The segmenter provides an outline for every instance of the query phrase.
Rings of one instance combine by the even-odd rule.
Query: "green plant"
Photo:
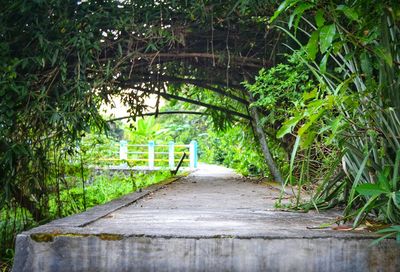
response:
[[[382,229],[376,232],[382,235],[383,236],[375,240],[372,244],[372,245],[377,244],[384,239],[394,236],[399,243],[400,241],[400,225],[395,225],[388,227],[389,228]]]
[[[389,223],[400,224],[400,201],[399,178],[400,154],[400,149],[397,153],[394,168],[388,166],[381,172],[379,172],[375,183],[363,183],[353,187],[358,194],[368,200],[361,209],[357,211],[357,215],[354,224],[356,225],[371,212],[375,213],[376,218]],[[361,167],[360,172],[364,170]],[[350,193],[354,195],[354,192]]]
[[[96,129],[100,133],[108,129],[99,111],[101,103],[109,103],[111,96],[117,94],[125,104],[129,105],[132,116],[139,116],[146,108],[146,103],[149,93],[164,94],[165,81],[191,82],[219,92],[228,85],[233,87],[243,80],[242,67],[258,67],[265,48],[264,39],[259,33],[263,27],[253,21],[252,15],[270,13],[272,4],[255,3],[251,1],[229,2],[213,1],[209,3],[180,1],[154,2],[144,0],[130,1],[72,1],[50,0],[45,1],[3,0],[0,12],[0,150],[0,208],[23,208],[29,212],[36,222],[43,222],[50,219],[49,202],[56,201],[58,215],[62,214],[63,192],[78,184],[84,189],[86,172],[82,166],[86,158],[97,152],[90,148],[83,154],[85,147],[81,140],[85,134]],[[221,98],[220,104],[230,103],[224,108],[227,112],[238,106],[224,96],[241,95],[239,89],[228,89]],[[220,127],[233,117],[225,112],[219,113],[214,110],[212,114]],[[206,56],[210,53],[204,44],[206,40],[193,32],[211,34],[212,46],[212,60]],[[181,52],[200,52],[200,55],[182,61]],[[194,96],[209,101],[217,96],[202,97],[199,88]],[[249,50],[260,53],[242,61]],[[192,94],[182,88],[173,93],[183,93],[189,98]],[[169,52],[177,53],[177,57],[171,60]],[[218,82],[225,77],[227,84]],[[72,172],[80,172],[77,178]],[[173,24],[166,23],[171,17]],[[209,83],[209,78],[218,81]],[[208,67],[200,67],[208,62]],[[103,155],[103,150],[97,153]]]
[[[170,176],[170,172],[156,172],[148,174],[139,173],[137,174],[126,174],[117,172],[115,173],[106,173],[91,177],[91,182],[85,186],[84,191],[81,186],[77,186],[67,189],[62,190],[60,200],[61,198],[62,207],[61,216],[66,216],[81,212],[89,208],[102,204],[129,193],[148,186],[163,180]],[[53,217],[57,217],[58,209],[59,207],[55,196],[50,199],[50,213]],[[85,198],[85,203],[83,202]]]
[[[324,139],[323,135],[328,132],[332,134],[331,140],[335,141],[343,151],[343,170],[347,178],[340,172],[339,178],[325,181],[311,204],[317,207],[342,197],[346,204],[345,216],[350,217],[356,215],[355,226],[360,223],[360,219],[372,213],[378,215],[380,220],[393,222],[397,222],[399,213],[396,193],[399,182],[397,178],[398,161],[396,157],[400,149],[398,137],[400,131],[399,114],[400,105],[399,92],[400,81],[398,77],[400,52],[397,44],[400,34],[398,24],[400,17],[399,5],[391,1],[371,1],[367,3],[352,1],[345,4],[327,4],[323,1],[310,2],[293,0],[283,1],[272,20],[285,10],[293,10],[287,21],[289,28],[293,26],[302,39],[307,38],[308,42],[304,44],[288,30],[281,28],[287,35],[291,37],[306,54],[302,60],[320,84],[313,101],[305,105],[297,118],[293,117],[287,121],[279,132],[281,136],[295,129],[299,139],[304,138],[304,134],[314,134],[310,143],[314,144]],[[294,148],[292,156],[293,161],[298,148]]]
[[[281,126],[282,122],[289,118],[291,111],[300,106],[301,97],[306,93],[312,92],[315,86],[311,73],[307,70],[305,65],[301,60],[300,52],[295,52],[291,55],[286,55],[286,61],[268,69],[261,69],[253,84],[245,82],[245,86],[253,95],[257,99],[251,106],[259,107],[268,114],[262,120],[266,129],[270,131]],[[268,134],[273,136],[273,133]]]
[[[251,106],[260,108],[267,115],[262,120],[263,126],[268,135],[275,154],[283,155],[285,159],[280,159],[280,165],[292,185],[299,185],[299,188],[320,180],[323,175],[325,165],[318,162],[336,154],[339,149],[330,143],[335,139],[333,132],[329,137],[330,141],[322,142],[318,145],[312,145],[316,136],[328,135],[326,122],[332,120],[332,114],[326,114],[334,107],[334,103],[340,103],[339,96],[335,97],[324,92],[324,88],[318,85],[313,74],[304,62],[306,54],[304,51],[294,51],[292,55],[286,55],[287,62],[268,69],[262,69],[253,84],[245,83],[246,88],[250,90],[257,100]],[[340,126],[340,118],[335,121],[336,128]],[[297,156],[296,160],[291,153],[295,148]],[[294,128],[298,129],[297,135],[293,134]],[[298,196],[297,203],[301,200]],[[286,154],[281,152],[286,150]]]
[[[157,141],[159,138],[164,140],[169,138],[170,129],[166,128],[162,128],[161,124],[152,116],[138,119],[135,123],[131,125],[132,129],[128,135],[127,140],[129,140],[133,143],[138,144],[145,144],[149,141]]]

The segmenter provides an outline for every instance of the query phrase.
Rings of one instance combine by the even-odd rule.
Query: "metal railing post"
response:
[[[128,158],[128,150],[127,141],[123,140],[121,140],[120,143],[120,147],[119,154],[120,160],[127,160]]]
[[[149,141],[148,144],[148,163],[149,169],[154,169],[155,152],[155,145],[154,141]]]
[[[175,156],[174,155],[174,143],[175,142],[171,141],[168,144],[168,149],[169,167],[170,169],[174,169],[175,166],[174,161]]]
[[[189,153],[189,158],[190,164],[189,162],[190,168],[197,168],[198,164],[197,159],[198,161],[197,148],[198,150],[197,142],[193,140],[193,141],[190,142],[189,149],[190,155]]]

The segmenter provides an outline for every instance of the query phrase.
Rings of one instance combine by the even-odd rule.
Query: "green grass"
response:
[[[59,214],[63,217],[82,212],[97,205],[103,204],[112,200],[140,189],[162,181],[171,176],[170,171],[158,171],[145,174],[143,173],[137,173],[125,174],[121,172],[117,172],[97,175],[92,177],[90,184],[86,182],[84,191],[82,184],[60,191],[60,201],[55,194],[50,197],[49,202],[49,217],[47,222],[53,219],[60,217]],[[40,225],[35,222],[27,211],[21,208],[15,208],[13,209],[4,209],[0,211],[0,272],[10,270],[11,268],[14,255],[14,246],[16,234],[28,229]]]
[[[67,190],[63,190],[60,194],[61,210],[61,216],[68,216],[85,210],[86,209],[102,204],[129,193],[156,183],[165,179],[170,176],[169,171],[160,171],[146,174],[138,173],[125,174],[120,172],[116,172],[111,174],[103,174],[95,177],[90,185],[85,185],[85,195],[84,193],[82,184]],[[53,196],[50,201],[50,213],[55,216],[58,213],[59,205],[57,205],[57,197]]]

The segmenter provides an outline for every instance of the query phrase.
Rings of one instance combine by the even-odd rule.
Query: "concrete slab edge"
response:
[[[342,239],[275,239],[271,240],[222,238],[218,239],[168,239],[160,238],[136,237],[125,239],[114,239],[120,237],[97,236],[79,237],[75,238],[67,237],[58,237],[48,243],[39,243],[23,235],[17,242],[17,252],[13,271],[67,272],[82,271],[211,271],[336,271],[399,271],[400,263],[399,252],[396,247],[395,241],[383,241],[375,247],[369,247],[369,241],[346,240]]]
[[[181,175],[183,176],[176,176],[168,178],[165,180],[158,183],[145,188],[135,192],[131,194],[135,196],[127,202],[119,205],[118,206],[111,209],[104,214],[103,214],[95,219],[84,223],[84,224],[79,225],[78,227],[84,227],[92,223],[97,220],[106,216],[111,213],[116,211],[127,206],[128,206],[152,193],[164,188],[168,185],[180,179],[185,176]],[[107,206],[107,203],[103,204]],[[141,191],[143,193],[141,194],[140,194]],[[136,192],[140,193],[136,194]]]
[[[163,235],[133,234],[105,233],[107,232],[93,233],[61,232],[52,232],[42,233],[35,232],[28,234],[24,233],[19,235],[19,237],[28,237],[38,243],[45,243],[52,242],[56,239],[63,238],[76,238],[95,237],[105,241],[116,241],[133,238],[166,239],[191,239],[196,240],[219,239],[226,239],[249,240],[255,239],[264,240],[302,239],[307,240],[322,239],[330,239],[350,241],[351,240],[358,241],[367,240],[371,242],[375,241],[380,236],[355,236],[351,234],[347,236],[339,236],[323,234],[308,235],[234,235]],[[393,238],[388,238],[384,241],[393,241],[396,246],[400,248],[400,244]]]
[[[25,234],[29,235],[32,233],[38,233],[47,232],[55,228],[82,228],[108,215],[113,212],[130,205],[152,193],[164,188],[168,185],[188,175],[189,174],[182,174],[184,175],[174,176],[166,179],[156,184],[154,184],[142,189],[128,194],[119,198],[113,200],[104,204],[94,207],[84,212],[76,214],[66,217],[52,221],[49,223],[32,229],[21,233],[18,235]]]

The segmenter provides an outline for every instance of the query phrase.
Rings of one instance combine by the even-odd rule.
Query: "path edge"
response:
[[[181,174],[183,175],[169,177],[157,183],[128,194],[100,205],[91,208],[83,212],[72,215],[62,218],[54,220],[48,223],[23,232],[17,235],[28,235],[35,233],[57,229],[70,228],[82,228],[89,225],[94,222],[109,215],[110,214],[118,210],[130,205],[147,196],[150,194],[162,189],[174,182],[175,182],[188,175],[191,173]]]

